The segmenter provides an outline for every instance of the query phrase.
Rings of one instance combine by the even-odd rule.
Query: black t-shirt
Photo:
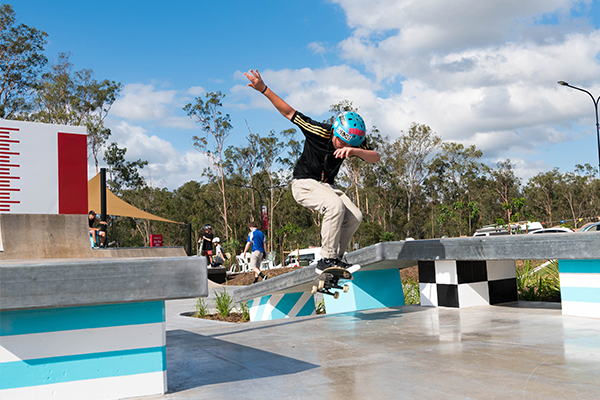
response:
[[[213,245],[212,240],[214,236],[212,233],[205,233],[207,232],[203,233],[203,237],[205,238],[203,242],[203,251],[213,250]]]
[[[332,137],[333,133],[332,124],[317,122],[297,111],[290,121],[298,126],[305,136],[305,142],[303,151],[294,168],[292,176],[296,179],[304,179],[308,178],[333,184],[335,179],[344,160],[343,158],[336,158],[334,155],[335,148],[332,142]],[[364,149],[371,150],[366,140],[359,147]]]
[[[100,228],[100,226],[99,219],[98,221],[95,217],[94,219],[89,219],[89,216],[88,218],[89,224],[89,228]]]

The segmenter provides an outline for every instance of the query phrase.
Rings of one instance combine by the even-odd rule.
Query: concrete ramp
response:
[[[600,233],[573,233],[568,234],[522,235],[498,237],[476,237],[390,242],[381,243],[346,254],[346,261],[351,264],[360,264],[363,268],[354,274],[355,278],[350,284],[349,293],[341,294],[339,300],[333,300],[331,296],[325,296],[327,312],[337,312],[404,305],[403,292],[398,270],[419,264],[421,305],[463,307],[496,304],[517,300],[515,260],[555,259],[562,260],[588,260],[593,263],[600,261]],[[251,307],[258,307],[257,315],[264,319],[273,319],[263,316],[272,314],[277,310],[279,302],[286,299],[291,303],[301,293],[309,293],[316,275],[313,267],[307,267],[237,290],[234,295],[236,302],[248,301]],[[600,317],[600,291],[599,287],[598,310]],[[595,269],[586,265],[583,270]],[[289,304],[285,304],[285,309],[289,308]],[[285,318],[290,316],[282,312]]]

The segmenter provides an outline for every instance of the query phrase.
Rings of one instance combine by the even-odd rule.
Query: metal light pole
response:
[[[600,127],[598,113],[598,103],[600,100],[600,96],[595,99],[593,95],[589,91],[570,85],[567,82],[561,81],[556,82],[561,85],[569,87],[586,93],[591,97],[593,102],[594,102],[596,122],[597,134],[598,155],[599,159],[598,170],[599,178],[600,176]]]

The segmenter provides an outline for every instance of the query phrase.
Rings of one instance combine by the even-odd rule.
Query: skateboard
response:
[[[331,289],[341,289],[344,293],[348,292],[348,285],[339,285],[341,283],[353,280],[352,273],[343,268],[337,267],[329,267],[324,270],[314,281],[311,292],[313,294],[318,292],[323,294],[332,295],[336,300],[339,296],[340,292],[331,292]]]
[[[201,256],[202,248],[203,250],[204,241],[204,237],[202,237],[202,239],[197,243],[199,243],[198,246],[198,250],[197,255],[198,257]]]

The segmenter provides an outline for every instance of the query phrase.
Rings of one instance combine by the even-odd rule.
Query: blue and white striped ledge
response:
[[[164,301],[13,311],[0,312],[0,396],[3,400],[33,398],[113,399],[166,393],[166,347]]]
[[[559,273],[561,293],[561,306],[563,315],[587,317],[600,318],[600,260],[559,260]]]
[[[309,292],[299,292],[297,293],[292,293],[268,295],[248,301],[250,316],[250,321],[261,321],[294,317],[316,315],[314,296]]]

